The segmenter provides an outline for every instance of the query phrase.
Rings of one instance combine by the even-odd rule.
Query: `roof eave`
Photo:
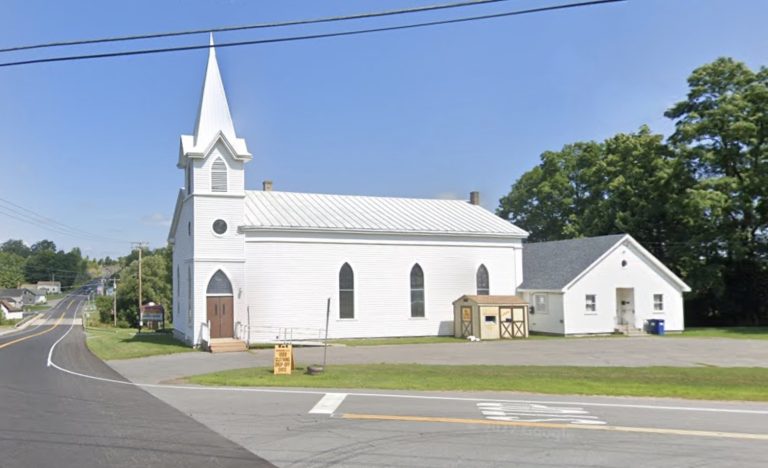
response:
[[[183,204],[185,189],[179,189],[171,225],[167,239],[170,244],[175,243],[175,236],[178,225],[179,217],[180,219],[181,208]]]
[[[489,233],[467,232],[447,232],[404,230],[376,230],[354,229],[323,228],[291,227],[282,227],[262,226],[247,225],[238,227],[238,232],[244,233],[251,232],[293,232],[314,233],[318,234],[325,233],[332,233],[372,235],[415,235],[420,236],[461,237],[491,238],[498,239],[524,239],[525,235],[517,233]]]
[[[185,168],[187,159],[204,159],[209,155],[219,141],[222,142],[234,159],[245,162],[252,160],[252,155],[248,150],[244,139],[237,138],[240,149],[236,149],[223,132],[220,130],[207,146],[203,147],[195,146],[193,142],[191,148],[185,145],[185,137],[190,138],[194,141],[193,137],[186,135],[182,135],[180,142],[180,148],[179,159],[177,163],[177,168]]]

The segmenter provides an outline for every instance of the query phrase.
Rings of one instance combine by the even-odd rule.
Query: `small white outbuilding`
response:
[[[665,331],[679,332],[684,330],[683,293],[690,291],[690,287],[672,272],[633,238],[625,234],[525,244],[523,252],[523,281],[517,292],[530,304],[529,331],[562,335],[606,334],[617,332],[629,334],[642,333],[648,320],[657,319],[665,320]]]

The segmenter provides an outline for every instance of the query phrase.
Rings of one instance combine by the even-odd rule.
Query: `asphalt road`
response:
[[[137,387],[84,379],[47,366],[49,351],[53,344],[66,335],[58,344],[53,355],[55,362],[105,379],[125,380],[86,349],[81,326],[70,327],[84,296],[69,296],[47,312],[44,321],[25,330],[0,336],[0,467],[87,467],[272,466],[262,459]]]
[[[222,389],[163,383],[153,380],[147,366],[177,359],[183,373],[205,372],[205,362],[215,363],[223,357],[199,352],[156,359],[111,362],[116,372],[86,351],[80,326],[70,326],[80,298],[63,301],[40,327],[0,337],[0,467],[93,466],[257,466],[271,462],[278,466],[457,466],[682,467],[764,467],[768,458],[768,405],[755,403],[713,402],[640,398],[573,397],[479,392],[365,392],[350,390],[278,389]],[[53,367],[47,367],[49,349],[60,339],[52,354]]]

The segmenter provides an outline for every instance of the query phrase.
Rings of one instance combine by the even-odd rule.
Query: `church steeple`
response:
[[[252,157],[248,150],[244,139],[237,137],[233,123],[217,60],[213,37],[211,33],[208,60],[195,127],[194,135],[182,135],[179,159],[177,166],[182,169],[187,166],[188,159],[204,159],[217,141],[223,140],[229,151],[234,159],[245,162],[249,161]]]
[[[231,141],[236,138],[234,128],[216,56],[216,51],[214,46],[213,33],[210,37],[210,44],[208,61],[195,130],[195,146],[209,143],[216,135],[220,131]]]

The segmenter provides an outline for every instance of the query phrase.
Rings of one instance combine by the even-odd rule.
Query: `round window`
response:
[[[220,235],[225,233],[227,230],[227,224],[224,220],[220,219],[217,220],[213,222],[213,229],[215,233]]]

